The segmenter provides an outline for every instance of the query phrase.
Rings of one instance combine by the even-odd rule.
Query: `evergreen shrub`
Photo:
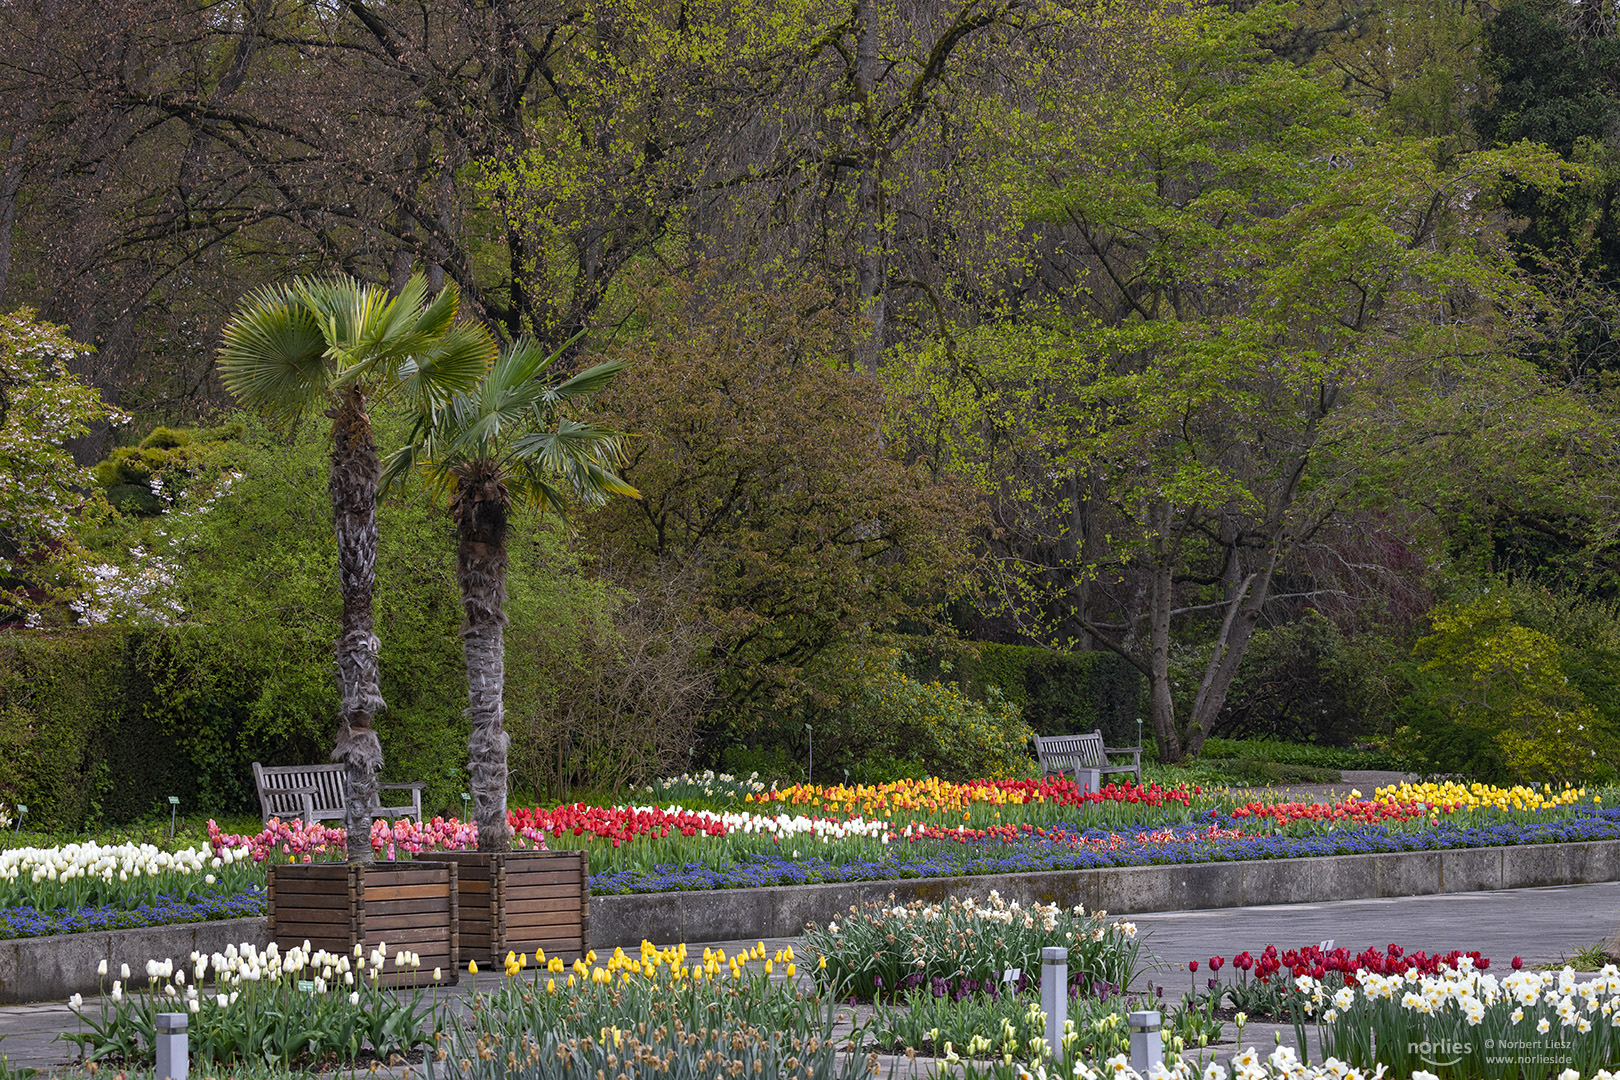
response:
[[[1112,653],[1097,651],[1061,653],[1034,647],[982,642],[939,642],[929,638],[906,642],[907,672],[924,681],[954,681],[967,696],[986,702],[992,689],[1021,709],[1033,732],[1044,736],[1101,731],[1106,746],[1135,746],[1138,739],[1144,681],[1138,669]]]

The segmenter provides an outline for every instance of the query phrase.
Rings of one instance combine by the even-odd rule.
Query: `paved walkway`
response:
[[[1286,949],[1331,940],[1354,951],[1397,943],[1407,950],[1478,949],[1504,971],[1515,954],[1530,964],[1554,962],[1586,946],[1607,941],[1612,949],[1620,924],[1620,882],[1602,884],[1402,898],[1142,914],[1132,917],[1143,937],[1143,957],[1149,963],[1142,980],[1165,985],[1176,998],[1187,985],[1186,961],[1218,955],[1227,958],[1246,949],[1257,954],[1267,943]],[[56,1038],[60,1032],[74,1030],[77,1021],[64,1002],[0,1007],[0,1050],[13,1066],[33,1066],[55,1076],[72,1062],[70,1048]],[[1272,1028],[1252,1025],[1244,1042],[1270,1047]],[[788,944],[800,947],[799,939],[767,939],[767,952]],[[503,977],[498,973],[480,973],[478,985],[495,985]],[[718,942],[731,954],[754,942]],[[700,954],[703,944],[688,944]]]
[[[1283,950],[1330,940],[1356,953],[1372,945],[1381,949],[1394,942],[1406,950],[1478,950],[1502,968],[1517,954],[1529,964],[1553,962],[1594,943],[1611,942],[1620,930],[1620,882],[1599,884],[1399,898],[1140,914],[1132,917],[1145,937],[1144,950],[1175,971],[1194,958],[1200,962],[1217,955],[1228,958],[1244,949],[1256,954],[1268,943]]]

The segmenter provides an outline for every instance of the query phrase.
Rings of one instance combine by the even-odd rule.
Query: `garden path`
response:
[[[1391,771],[1346,770],[1340,772],[1340,782],[1329,784],[1293,784],[1249,789],[1256,798],[1283,796],[1318,802],[1336,802],[1349,796],[1354,789],[1369,798],[1378,787],[1397,785],[1404,782],[1417,782],[1424,778],[1416,774]],[[1245,789],[1233,789],[1235,793],[1240,793]]]
[[[1503,971],[1515,954],[1530,964],[1551,963],[1597,942],[1612,941],[1620,923],[1620,882],[1491,892],[1291,905],[1139,914],[1132,918],[1143,935],[1144,953],[1154,966],[1144,977],[1167,986],[1167,995],[1179,996],[1188,977],[1186,961],[1260,950],[1267,943],[1286,949],[1331,939],[1354,952],[1395,942],[1408,950],[1478,949]],[[31,1066],[61,1076],[72,1060],[67,1045],[57,1040],[59,1032],[74,1030],[75,1019],[64,1002],[0,1007],[0,1050],[13,1066]],[[1246,1031],[1245,1043],[1269,1050],[1274,1028],[1256,1024]],[[799,939],[767,939],[767,952],[789,944],[800,947]],[[499,983],[501,974],[482,973],[476,978],[480,986]],[[719,943],[730,954],[752,945],[753,941]],[[85,1007],[95,1012],[98,1003],[89,999]],[[1292,1029],[1285,1031],[1283,1041],[1292,1043]],[[703,944],[690,944],[699,953]]]

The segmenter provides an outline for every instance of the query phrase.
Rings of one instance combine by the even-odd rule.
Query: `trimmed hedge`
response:
[[[1097,651],[1061,653],[1034,647],[980,642],[946,643],[920,639],[906,644],[911,674],[923,681],[955,681],[964,693],[983,701],[990,686],[1023,709],[1023,716],[1037,734],[1045,736],[1100,730],[1107,746],[1136,746],[1144,681],[1139,671],[1114,653]]]
[[[28,824],[77,830],[98,823],[121,824],[167,810],[167,796],[179,796],[184,807],[253,812],[257,807],[247,763],[256,759],[275,764],[323,760],[314,724],[300,732],[264,732],[250,722],[254,702],[264,691],[262,674],[239,670],[200,681],[190,665],[210,662],[198,631],[106,627],[48,633],[21,631],[0,634],[0,799],[29,806]],[[200,697],[173,692],[176,687],[201,684],[210,691]]]

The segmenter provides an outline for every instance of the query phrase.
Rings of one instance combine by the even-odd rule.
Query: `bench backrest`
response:
[[[1107,764],[1100,730],[1092,733],[1045,737],[1036,736],[1035,741],[1038,758],[1044,774],[1064,773],[1079,768],[1101,768]]]
[[[316,814],[342,813],[345,803],[342,765],[336,764],[305,766],[264,767],[255,762],[253,767],[264,817],[302,818],[305,803],[296,789],[314,788],[313,801]]]

